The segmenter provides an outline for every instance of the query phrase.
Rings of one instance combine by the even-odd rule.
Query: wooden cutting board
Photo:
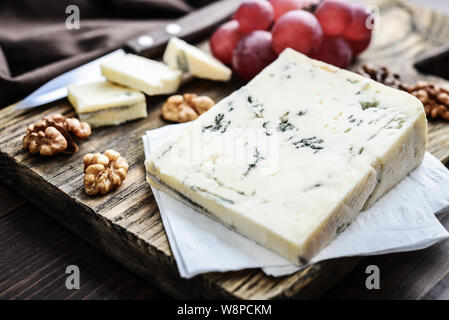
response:
[[[49,159],[33,155],[22,149],[22,138],[28,125],[51,113],[58,112],[71,117],[75,113],[66,101],[47,107],[24,111],[14,111],[11,106],[0,111],[0,178],[25,197],[37,205],[66,227],[133,271],[177,298],[233,298],[246,299],[315,298],[333,285],[359,263],[362,258],[344,258],[314,265],[292,275],[276,278],[267,276],[258,269],[221,273],[211,273],[197,276],[191,279],[180,279],[164,230],[156,203],[149,187],[145,182],[144,157],[141,136],[147,131],[167,124],[160,117],[160,109],[165,97],[150,97],[148,101],[149,115],[147,119],[132,122],[121,126],[96,129],[88,140],[81,143],[79,152],[73,155],[58,155]],[[416,73],[411,65],[413,58],[422,52],[448,42],[449,18],[438,13],[410,6],[400,1],[385,0],[374,3],[381,9],[381,26],[375,32],[372,45],[351,68],[355,69],[366,62],[388,66],[393,71],[399,73],[408,81],[427,78]],[[105,196],[91,197],[84,194],[82,156],[89,152],[101,152],[109,148],[117,150],[128,160],[130,167],[127,179],[119,189]],[[181,91],[208,95],[218,100],[240,87],[243,83],[235,77],[231,82],[224,84],[193,79],[182,87]],[[445,163],[449,158],[449,123],[429,120],[429,139],[428,150]]]

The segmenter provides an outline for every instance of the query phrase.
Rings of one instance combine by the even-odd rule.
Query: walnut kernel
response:
[[[71,133],[79,139],[86,139],[91,133],[90,126],[86,123],[74,118],[66,118],[60,114],[53,114],[42,118],[42,119],[37,122],[27,127],[27,132],[23,139],[23,147],[27,150],[34,154],[39,153],[43,156],[51,156],[61,152],[72,153],[78,151],[78,146],[72,138],[70,134]]]
[[[50,156],[57,153],[66,150],[68,145],[67,141],[61,132],[54,127],[48,127],[42,130],[35,132],[31,131],[25,136],[23,140],[23,144],[24,148],[29,150],[32,154],[39,153],[44,156]]]
[[[431,81],[425,81],[421,80],[412,85],[407,85],[401,81],[400,75],[393,74],[385,67],[377,67],[369,65],[364,65],[357,71],[362,75],[384,84],[407,92],[413,95],[421,101],[424,107],[424,110],[427,116],[433,119],[441,118],[446,121],[449,121],[449,89]]]
[[[185,94],[183,95],[176,95],[170,96],[164,104],[162,108],[162,115],[165,120],[177,122],[185,122],[195,120],[198,116],[207,111],[216,103],[208,96],[198,96],[195,94]]]
[[[86,194],[90,195],[105,194],[119,187],[126,178],[128,169],[128,164],[125,158],[121,157],[117,151],[111,150],[106,150],[103,154],[97,153],[93,154],[91,153],[85,155],[83,159],[84,165],[84,185]]]

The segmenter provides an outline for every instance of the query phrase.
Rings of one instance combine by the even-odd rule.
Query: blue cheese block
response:
[[[75,84],[68,86],[68,99],[73,106],[80,120],[88,122],[93,127],[98,127],[110,125],[118,125],[127,121],[147,117],[147,112],[145,96],[141,92],[105,81],[103,80],[86,83]]]
[[[174,37],[169,40],[163,56],[163,61],[173,69],[181,70],[199,78],[208,79],[218,81],[229,81],[233,71],[209,54],[194,46],[180,39]]]
[[[309,58],[291,49],[286,49],[276,60],[245,86],[228,96],[152,153],[146,164],[150,184],[166,192],[295,263],[301,264],[309,260],[349,225],[363,208],[367,208],[394,186],[423,161],[426,143],[426,119],[421,102],[410,94],[388,87],[359,75]]]

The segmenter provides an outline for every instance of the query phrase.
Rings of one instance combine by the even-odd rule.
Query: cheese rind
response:
[[[80,119],[89,123],[92,127],[96,127],[108,125],[117,125],[130,120],[147,117],[146,104],[145,96],[141,92],[105,81],[95,81],[95,82],[76,84],[68,86],[68,99],[73,106]]]
[[[404,92],[387,87],[358,75],[309,58],[291,49],[286,49],[277,59],[244,87],[224,99],[152,153],[146,164],[151,184],[172,194],[176,194],[187,203],[196,206],[227,226],[298,264],[310,259],[351,223],[363,207],[368,207],[422,162],[425,150],[426,134],[426,120],[422,105],[416,98]]]
[[[137,103],[127,106],[111,108],[111,109],[79,114],[79,119],[83,121],[87,122],[93,127],[98,127],[112,125],[117,125],[133,120],[147,117],[147,108],[145,100]]]
[[[313,231],[304,241],[300,249],[297,242],[283,236],[274,228],[269,227],[270,221],[261,221],[254,219],[250,216],[237,211],[232,211],[222,205],[215,199],[208,196],[200,196],[188,186],[173,178],[160,173],[156,173],[150,162],[146,162],[146,167],[149,174],[147,180],[149,184],[187,205],[221,223],[233,230],[257,242],[267,248],[275,252],[296,264],[303,264],[326,245],[354,220],[376,184],[376,174],[374,170],[368,172],[357,184],[328,216]]]
[[[182,72],[177,70],[173,70],[163,63],[143,57],[131,54],[125,56],[109,60],[101,65],[101,72],[104,77],[110,81],[135,89],[139,90],[149,95],[156,95],[169,94],[177,91],[181,82],[182,76]]]
[[[221,81],[228,81],[232,75],[232,71],[226,66],[210,55],[198,48],[189,44],[182,40],[174,37],[169,40],[168,44],[163,56],[163,61],[173,69],[181,70],[199,78]]]

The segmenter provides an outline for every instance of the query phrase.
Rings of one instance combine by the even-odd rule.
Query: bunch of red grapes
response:
[[[274,60],[287,46],[311,57],[332,64],[341,68],[346,68],[354,58],[367,48],[371,39],[371,31],[366,22],[370,15],[365,7],[348,3],[341,0],[244,0],[234,15],[232,20],[221,25],[213,34],[210,39],[211,50],[214,56],[225,64],[230,65],[244,79],[248,81]],[[309,12],[311,8],[315,8],[313,13]]]

